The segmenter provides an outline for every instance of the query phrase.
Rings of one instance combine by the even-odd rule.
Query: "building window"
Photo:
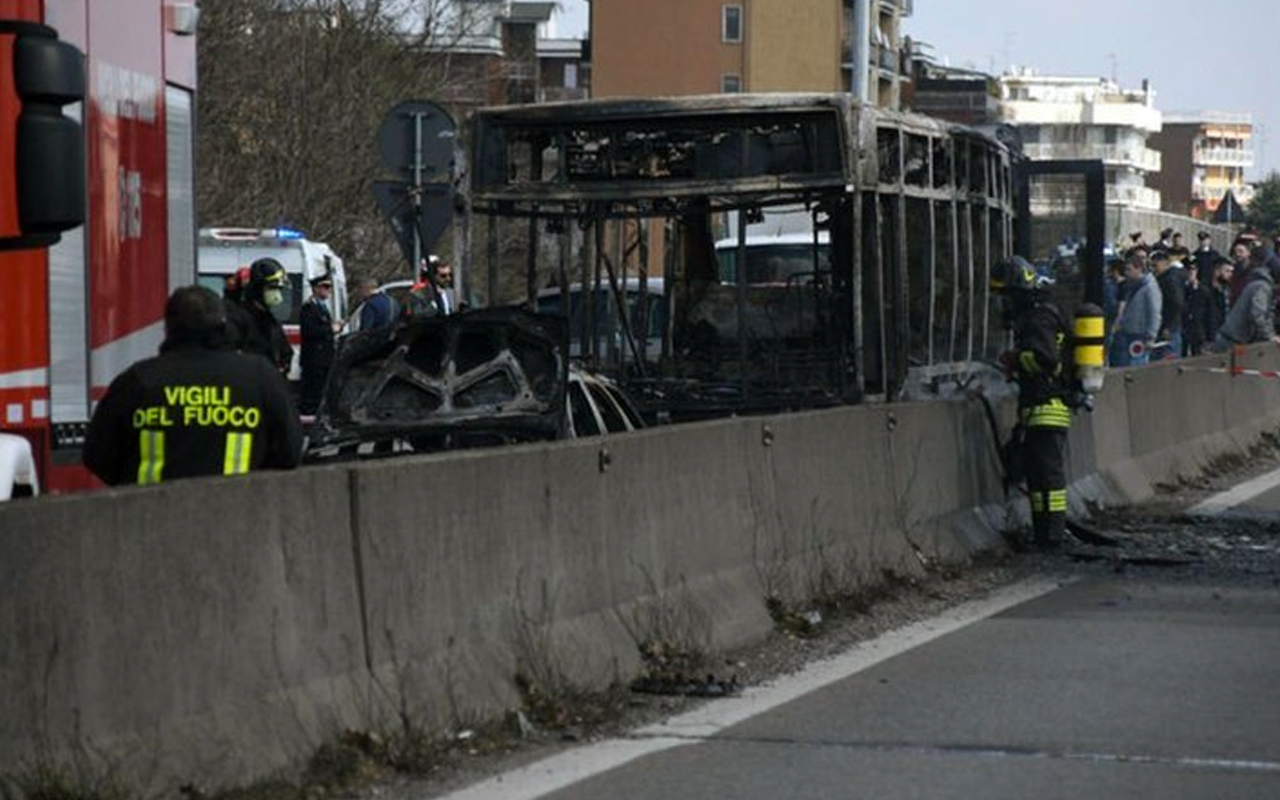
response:
[[[740,43],[742,39],[742,21],[743,7],[739,4],[725,4],[722,9],[722,41],[726,43]]]
[[[569,63],[564,66],[564,75],[563,86],[567,89],[578,89],[578,65],[574,63]]]
[[[726,74],[721,76],[721,93],[729,94],[732,93],[740,93],[742,89],[740,76],[735,74]]]

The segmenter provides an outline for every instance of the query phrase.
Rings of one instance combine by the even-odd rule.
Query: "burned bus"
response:
[[[975,373],[1004,347],[1005,335],[986,282],[990,264],[1013,250],[1015,205],[1014,154],[997,137],[923,116],[860,106],[847,95],[725,95],[674,99],[592,101],[481,110],[472,119],[467,221],[461,262],[473,292],[490,305],[521,303],[567,315],[579,358],[620,378],[643,405],[682,418],[894,399]]]

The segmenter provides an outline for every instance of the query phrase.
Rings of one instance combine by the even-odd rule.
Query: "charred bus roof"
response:
[[[581,203],[621,203],[658,213],[677,211],[690,199],[705,198],[714,207],[733,205],[718,198],[746,195],[757,199],[798,197],[818,191],[838,190],[850,185],[857,166],[850,161],[855,121],[851,101],[843,95],[728,95],[672,99],[600,100],[481,110],[473,116],[472,199],[479,212],[518,214],[522,211],[568,212]]]
[[[1008,149],[994,135],[922,115],[860,106],[846,94],[745,94],[646,99],[612,99],[484,109],[472,116],[471,198],[477,213],[509,216],[578,214],[586,204],[603,216],[680,213],[694,200],[710,210],[812,199],[819,195],[904,182],[910,191],[912,164],[914,142],[968,140],[1008,161]]]

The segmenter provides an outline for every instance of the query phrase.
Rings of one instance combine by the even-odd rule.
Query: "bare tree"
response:
[[[376,131],[387,110],[406,99],[449,100],[478,93],[458,83],[484,79],[484,74],[457,70],[454,44],[487,20],[467,18],[469,4],[448,0],[219,0],[202,5],[197,150],[200,225],[290,226],[304,230],[310,238],[326,241],[348,260],[354,272],[384,278],[406,270],[389,229],[380,216],[370,190],[372,181],[385,176],[377,153]]]

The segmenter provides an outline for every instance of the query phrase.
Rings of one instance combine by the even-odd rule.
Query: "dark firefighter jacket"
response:
[[[261,357],[187,343],[162,352],[159,356],[135,364],[115,379],[94,412],[84,450],[84,464],[107,484],[151,484],[192,476],[241,474],[260,468],[291,469],[299,463],[302,441],[301,427],[282,376]]]
[[[1070,424],[1070,408],[1067,401],[1071,393],[1071,380],[1069,358],[1069,330],[1060,310],[1046,298],[1032,298],[1017,315],[1014,331],[1014,377],[1019,386],[1019,415],[1021,423],[1029,427],[1069,428]]]
[[[229,337],[233,347],[245,353],[261,355],[266,358],[283,373],[287,374],[291,364],[293,352],[281,323],[268,308],[252,301],[242,304],[245,315],[236,315],[242,327],[238,332],[239,338],[230,330],[235,323],[229,318]]]

